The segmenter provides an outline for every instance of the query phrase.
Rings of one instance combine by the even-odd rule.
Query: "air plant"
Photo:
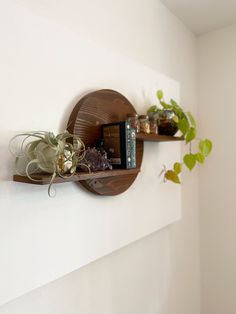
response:
[[[10,143],[10,150],[16,158],[15,163],[15,172],[20,175],[26,176],[33,181],[40,181],[31,176],[34,174],[39,173],[48,173],[52,175],[48,189],[48,195],[52,197],[51,187],[56,176],[59,176],[63,178],[74,175],[77,167],[83,159],[85,154],[85,147],[83,142],[78,136],[71,134],[67,131],[66,131],[55,136],[54,133],[45,131],[33,131],[19,134],[13,137]],[[17,147],[17,143],[20,145]]]

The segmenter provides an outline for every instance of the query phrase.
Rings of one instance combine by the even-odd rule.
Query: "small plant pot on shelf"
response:
[[[177,133],[178,129],[177,123],[173,120],[173,119],[175,115],[173,111],[169,110],[163,110],[158,113],[158,132],[160,135],[164,135],[173,136]]]

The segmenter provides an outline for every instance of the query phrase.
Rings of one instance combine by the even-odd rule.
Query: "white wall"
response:
[[[183,216],[182,221],[124,249],[98,261],[44,288],[35,291],[2,307],[0,313],[44,313],[48,312],[53,313],[78,313],[80,308],[85,313],[135,313],[186,314],[184,313],[200,314],[199,270],[198,249],[197,180],[195,171],[191,176],[184,175],[182,212]],[[94,1],[89,3],[71,1],[67,7],[61,6],[62,2],[50,2],[51,6],[47,6],[44,2],[32,4],[28,1],[15,1],[19,6],[23,4],[31,7],[32,12],[40,13],[48,19],[53,20],[57,23],[62,23],[78,34],[82,33],[91,39],[122,53],[172,77],[181,83],[181,99],[185,107],[196,113],[195,78],[195,38],[168,10],[156,0],[142,1]],[[68,292],[67,297],[63,298],[66,290]]]
[[[201,131],[213,140],[214,148],[210,161],[200,173],[199,187],[201,224],[201,244],[202,276],[203,314],[210,314],[236,314],[236,304],[235,300],[236,290],[236,248],[235,244],[236,232],[235,223],[236,219],[235,192],[235,182],[236,166],[235,161],[236,147],[235,134],[236,114],[235,97],[236,75],[236,25],[209,33],[198,38],[198,47],[199,107]]]
[[[82,37],[77,37],[76,33],[28,10],[9,3],[1,6],[0,17],[3,26],[0,31],[4,62],[1,67],[0,78],[2,82],[2,104],[4,104],[4,117],[0,119],[2,153],[0,193],[1,197],[0,224],[2,235],[0,239],[1,256],[0,261],[0,305],[56,279],[155,231],[179,219],[181,214],[181,186],[161,184],[159,176],[164,161],[168,165],[172,165],[176,158],[180,157],[180,142],[171,143],[145,143],[142,170],[134,184],[125,193],[112,197],[95,196],[72,183],[55,186],[58,196],[51,200],[47,195],[47,187],[43,187],[12,182],[13,164],[14,158],[10,155],[8,147],[9,137],[13,134],[27,130],[59,130],[60,120],[66,125],[68,117],[65,111],[69,113],[71,99],[88,91],[103,88],[115,89],[127,96],[139,113],[143,113],[156,99],[156,89],[161,88],[175,99],[179,100],[179,84],[173,80],[162,75],[145,66],[98,45]]]

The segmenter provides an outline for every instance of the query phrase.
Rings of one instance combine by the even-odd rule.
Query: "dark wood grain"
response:
[[[126,172],[121,175],[112,177],[101,178],[88,180],[86,181],[81,181],[80,183],[88,190],[93,193],[100,195],[115,195],[120,194],[126,191],[127,190],[127,186],[126,182],[128,182],[128,188],[134,182],[138,173],[138,172],[135,174],[131,173],[130,175],[130,170],[125,170]]]
[[[171,136],[166,135],[150,134],[140,133],[136,135],[136,139],[139,141],[147,141],[158,142],[179,141],[183,141],[184,139],[183,137]]]
[[[86,172],[78,172],[72,176],[66,174],[63,178],[58,176],[55,178],[54,183],[74,182],[81,181],[90,180],[91,183],[91,181],[103,178],[110,177],[108,178],[114,177],[137,174],[141,171],[138,168],[134,169],[123,169],[109,170],[93,172],[90,173]],[[13,180],[18,182],[35,184],[38,185],[45,185],[50,183],[52,175],[44,173],[41,173],[32,175],[31,176],[35,181],[30,180],[27,176],[15,175],[13,176]]]
[[[86,147],[94,147],[94,140],[101,137],[101,125],[108,123],[125,121],[127,114],[136,113],[134,108],[127,98],[126,98],[120,93],[113,90],[104,89],[102,90],[96,91],[89,94],[82,98],[76,105],[73,110],[69,119],[67,128],[70,133],[78,135],[84,142]],[[139,171],[129,172],[131,170],[122,170],[125,171],[122,175],[116,176],[117,175],[112,176],[100,177],[99,180],[92,178],[87,179],[80,182],[84,187],[95,194],[104,195],[117,195],[127,190],[134,181]],[[143,141],[137,141],[137,151],[136,158],[137,170],[141,167],[143,152]]]

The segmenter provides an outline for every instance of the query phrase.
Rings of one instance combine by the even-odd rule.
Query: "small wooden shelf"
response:
[[[185,139],[182,137],[173,136],[153,134],[138,133],[136,136],[136,139],[139,141],[144,141],[159,142],[176,141],[182,141]]]
[[[103,178],[115,177],[120,176],[138,174],[140,171],[139,167],[134,169],[118,169],[108,170],[93,172],[87,173],[89,172],[77,172],[75,175],[71,176],[64,177],[64,178],[57,176],[53,182],[54,183],[76,182],[81,181],[98,179]],[[43,174],[36,174],[32,175],[33,180],[34,179],[38,181],[33,181],[28,178],[27,176],[15,175],[13,176],[13,180],[17,182],[27,183],[39,185],[45,185],[50,183],[51,179],[51,175],[49,174],[41,173]]]
[[[72,111],[68,122],[67,129],[71,134],[75,134],[81,138],[86,147],[93,147],[95,139],[101,138],[101,125],[126,120],[128,114],[135,114],[136,112],[131,103],[121,94],[115,91],[105,89],[93,92],[86,95],[77,103]],[[182,141],[184,137],[180,137],[161,135],[148,134],[139,133],[136,137],[136,169],[118,169],[101,171],[89,173],[87,172],[79,172],[72,176],[61,177],[57,176],[52,183],[77,182],[90,192],[100,195],[117,195],[127,190],[135,180],[140,170],[142,162],[143,154],[144,141],[157,142],[165,142]],[[19,182],[31,184],[42,185],[50,184],[52,175],[48,174],[35,174],[31,176],[35,181],[31,180],[26,176],[14,175],[13,180]]]

